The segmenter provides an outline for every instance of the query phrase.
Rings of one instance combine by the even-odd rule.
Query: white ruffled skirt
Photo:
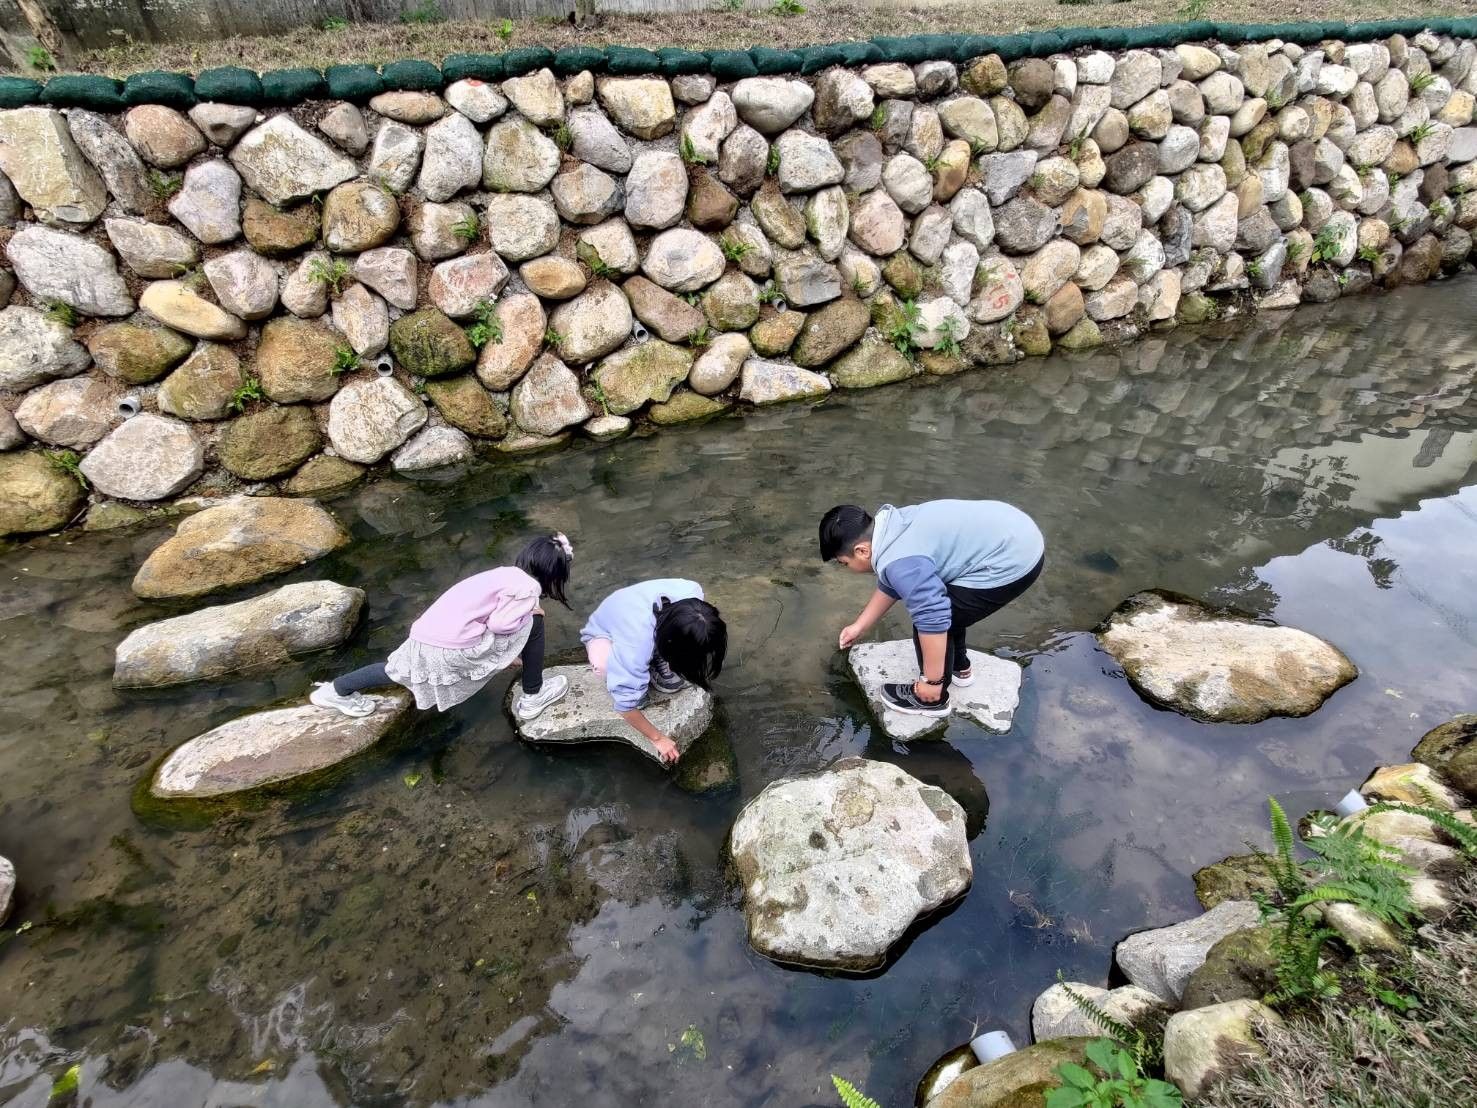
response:
[[[510,635],[501,635],[488,631],[475,646],[458,649],[449,649],[408,640],[391,653],[386,663],[387,674],[397,683],[411,690],[418,708],[424,710],[433,706],[442,712],[468,699],[483,688],[495,674],[507,668],[519,657],[532,629],[532,619],[521,630]]]

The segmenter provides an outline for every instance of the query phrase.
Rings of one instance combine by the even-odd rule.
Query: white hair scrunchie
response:
[[[563,552],[566,557],[572,560],[574,555],[573,547],[569,539],[563,533],[555,532],[552,537],[555,543]]]

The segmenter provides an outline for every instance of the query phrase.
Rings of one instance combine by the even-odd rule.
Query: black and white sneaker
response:
[[[931,703],[923,701],[917,696],[912,683],[887,683],[882,686],[882,698],[889,708],[901,713],[926,717],[941,718],[950,714],[951,709],[947,690],[943,690],[939,700]]]
[[[653,690],[662,695],[671,695],[681,690],[686,683],[683,678],[676,674],[665,660],[654,654],[650,668],[650,684]]]

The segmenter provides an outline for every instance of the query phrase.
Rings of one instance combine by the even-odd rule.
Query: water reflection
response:
[[[1217,329],[1154,336],[1133,346],[768,411],[695,429],[479,469],[452,486],[387,480],[334,501],[357,541],[295,577],[327,576],[368,590],[368,620],[351,644],[280,670],[210,686],[121,695],[108,685],[113,647],[125,631],[169,611],[131,596],[127,580],[163,532],[44,541],[0,555],[0,850],[16,862],[23,882],[16,918],[37,926],[0,947],[0,1101],[41,1106],[55,1077],[79,1060],[83,1095],[95,1105],[624,1105],[661,1100],[719,1106],[832,1104],[827,1073],[844,1073],[885,1103],[905,1103],[925,1066],[977,1026],[1005,1026],[1024,1041],[1029,1002],[1057,971],[1100,982],[1119,934],[1191,911],[1190,871],[1242,846],[1271,791],[1295,807],[1319,805],[1477,697],[1477,493],[1467,489],[1477,453],[1470,279]],[[443,717],[421,717],[412,744],[368,758],[335,788],[184,829],[139,822],[128,793],[164,751],[206,728],[392,648],[429,596],[501,555],[531,527],[566,529],[578,545],[577,610],[631,579],[679,570],[703,581],[733,628],[719,724],[702,757],[673,777],[617,748],[545,754],[515,743],[493,690]],[[1009,736],[954,724],[943,743],[898,747],[876,733],[831,644],[868,586],[815,562],[814,519],[837,500],[901,502],[946,495],[1008,498],[1032,511],[1051,544],[1053,571],[974,640],[1027,662],[1022,708]],[[787,971],[751,954],[722,842],[739,807],[769,782],[854,753],[892,761],[955,795],[967,812],[976,883],[960,906],[923,928],[882,975],[856,980]],[[1238,728],[1195,725],[1141,703],[1084,631],[1128,593],[1151,585],[1218,597],[1324,634],[1354,656],[1362,675],[1311,719]],[[551,618],[551,651],[576,657],[578,617]]]

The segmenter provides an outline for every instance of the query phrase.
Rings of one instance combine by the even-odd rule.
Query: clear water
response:
[[[835,1104],[827,1074],[842,1073],[889,1106],[905,1105],[926,1066],[979,1028],[1004,1027],[1026,1042],[1030,1001],[1057,973],[1102,982],[1117,937],[1195,911],[1190,874],[1258,833],[1269,792],[1301,811],[1333,800],[1379,762],[1401,758],[1423,730],[1477,703],[1476,281],[1468,279],[1095,352],[773,410],[700,428],[482,469],[451,485],[382,481],[334,501],[357,541],[295,577],[327,576],[368,590],[368,621],[347,647],[253,678],[142,695],[110,689],[111,652],[125,630],[169,613],[130,595],[131,572],[167,531],[38,541],[0,556],[0,844],[24,882],[15,919],[36,924],[0,947],[0,1101],[43,1106],[53,1078],[80,1061],[82,1094],[93,1105],[616,1105],[802,1106]],[[633,578],[679,572],[702,580],[731,622],[733,649],[721,685],[721,721],[706,791],[617,747],[543,754],[513,739],[495,688],[448,715],[421,717],[409,743],[361,761],[333,788],[232,813],[205,826],[167,827],[135,814],[130,794],[163,754],[195,733],[390,650],[424,602],[458,578],[507,556],[529,529],[558,527],[578,544],[577,610]],[[748,950],[737,895],[724,873],[723,839],[741,805],[770,781],[856,754],[892,761],[949,790],[969,812],[976,881],[964,901],[916,931],[885,971],[859,980],[780,969]],[[1024,599],[975,632],[973,643],[1027,661],[1023,706],[1007,737],[955,723],[944,741],[899,747],[876,735],[833,642],[867,596],[867,581],[816,562],[814,520],[837,500],[909,502],[937,496],[1004,497],[1030,510],[1049,537],[1048,572]],[[1329,637],[1356,659],[1362,674],[1311,719],[1206,727],[1144,705],[1087,632],[1128,593],[1153,585],[1226,600]],[[551,618],[552,649],[574,656],[579,618]]]

